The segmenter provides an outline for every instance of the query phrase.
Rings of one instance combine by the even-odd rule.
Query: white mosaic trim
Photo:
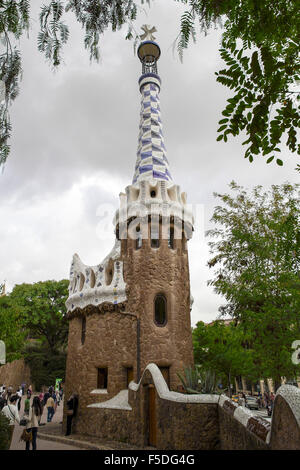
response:
[[[225,395],[222,394],[219,399],[219,406],[223,407],[223,406],[225,402],[226,400],[227,402],[229,398]]]
[[[156,364],[152,363],[146,367],[144,371],[141,379],[138,384],[134,382],[130,382],[129,387],[130,390],[136,391],[139,389],[143,376],[147,370],[151,373],[154,383],[157,392],[160,398],[170,401],[184,403],[198,403],[213,404],[218,403],[219,399],[219,395],[207,394],[184,394],[177,392],[170,391],[164,378],[161,372]]]
[[[236,420],[240,422],[243,426],[247,427],[248,422],[250,418],[255,417],[254,413],[250,410],[247,408],[242,406],[238,406],[234,412],[233,415]]]
[[[123,277],[123,263],[119,261],[120,253],[120,241],[116,240],[115,244],[112,250],[100,264],[95,266],[88,266],[83,263],[77,254],[74,254],[70,272],[69,297],[66,302],[67,311],[71,312],[77,308],[82,309],[89,305],[98,306],[105,302],[116,304],[126,301],[127,299],[125,291],[126,287]],[[114,272],[112,282],[107,286],[105,276],[105,271],[111,258],[114,262]],[[80,291],[80,281],[81,277],[84,281],[82,289]],[[94,284],[92,287],[92,280]]]
[[[98,408],[111,409],[115,409],[126,410],[131,411],[132,409],[128,402],[128,389],[124,390],[122,390],[115,396],[109,400],[105,402],[92,404],[87,406],[89,408]]]

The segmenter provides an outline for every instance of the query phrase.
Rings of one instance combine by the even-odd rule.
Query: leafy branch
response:
[[[8,143],[11,133],[11,126],[8,108],[11,103],[17,96],[19,92],[19,82],[21,78],[22,71],[21,60],[21,54],[17,47],[13,43],[13,39],[19,39],[24,31],[27,31],[29,27],[29,0],[24,0],[14,1],[10,0],[0,1],[0,40],[4,47],[4,51],[0,53],[0,84],[1,88],[0,103],[0,166],[4,164],[9,154],[10,148]]]
[[[287,138],[285,144],[292,153],[300,153],[296,138],[299,120],[298,102],[300,98],[299,89],[299,56],[298,51],[300,23],[296,3],[285,0],[266,0],[262,2],[257,0],[176,0],[189,5],[189,9],[182,14],[180,34],[177,39],[177,46],[180,58],[188,46],[191,36],[195,41],[195,24],[198,20],[201,33],[207,34],[207,30],[222,24],[223,30],[220,53],[227,67],[216,73],[218,82],[234,91],[234,95],[228,99],[226,106],[222,113],[224,118],[220,120],[217,140],[226,142],[229,135],[236,136],[245,131],[247,138],[243,144],[249,144],[245,152],[245,158],[252,162],[257,155],[268,156],[265,162],[269,163],[275,160],[278,165],[283,166],[283,160],[274,156],[279,152],[283,139]],[[299,164],[295,170],[300,171]]]

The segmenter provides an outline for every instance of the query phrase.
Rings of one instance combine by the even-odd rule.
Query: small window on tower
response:
[[[171,226],[169,232],[168,246],[169,248],[174,249],[174,228],[175,227]]]
[[[155,323],[159,326],[165,326],[167,322],[167,302],[165,296],[161,294],[158,294],[155,298]]]
[[[140,249],[142,246],[142,236],[141,232],[140,227],[137,227],[136,229],[137,233],[136,244],[136,249]]]
[[[97,387],[97,389],[107,389],[108,375],[108,369],[106,368],[98,368]]]

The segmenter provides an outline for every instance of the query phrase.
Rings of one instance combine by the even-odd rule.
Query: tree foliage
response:
[[[226,384],[228,390],[231,394],[231,385],[234,377],[241,375],[250,378],[254,380],[259,378],[254,370],[252,352],[248,347],[248,336],[242,328],[235,322],[226,325],[223,321],[218,320],[207,325],[199,321],[193,331],[194,362],[200,365],[204,368],[215,372],[218,377]]]
[[[253,360],[257,371],[261,377],[273,377],[278,384],[281,377],[294,377],[299,371],[299,366],[294,365],[291,360],[293,350],[291,346],[293,341],[300,339],[300,322],[299,318],[300,300],[300,214],[299,185],[284,184],[280,186],[273,185],[270,191],[264,191],[257,185],[249,195],[245,189],[233,183],[229,186],[237,194],[214,194],[223,204],[215,208],[212,220],[217,226],[206,233],[212,240],[209,244],[213,255],[208,264],[214,271],[214,277],[209,282],[217,293],[225,297],[227,303],[221,308],[221,312],[234,318],[249,336],[249,344],[253,352]]]
[[[188,47],[191,37],[195,38],[195,23],[199,22],[201,31],[205,33],[212,27],[223,24],[223,32],[220,53],[227,67],[216,73],[218,81],[235,93],[227,101],[227,105],[222,113],[224,117],[219,122],[217,141],[227,141],[229,135],[236,136],[244,132],[248,138],[242,143],[247,146],[244,156],[252,162],[257,155],[266,156],[266,163],[274,161],[282,167],[283,161],[278,156],[283,139],[290,152],[300,153],[300,145],[297,146],[296,133],[299,126],[299,117],[298,103],[300,98],[298,85],[299,79],[299,38],[300,24],[297,1],[279,0],[275,2],[271,0],[180,0],[183,4],[188,4],[190,9],[183,14],[181,22],[181,29],[178,41],[178,50],[181,57],[184,49]]]
[[[21,357],[21,351],[23,347],[28,334],[28,330],[24,326],[20,318],[20,309],[13,301],[9,296],[2,296],[0,299],[0,340],[4,341],[6,349],[6,361],[8,362],[12,361]]]
[[[47,344],[29,344],[26,345],[23,353],[26,363],[29,365],[31,373],[31,378],[36,390],[41,390],[43,386],[49,387],[51,385],[55,384],[56,378],[61,378],[64,383],[65,378],[66,362],[66,352],[57,350],[50,349]]]
[[[279,165],[283,165],[283,160],[277,156],[284,138],[290,152],[299,152],[296,139],[296,132],[299,125],[299,114],[297,106],[299,95],[296,85],[299,78],[299,19],[297,3],[289,0],[190,0],[174,0],[190,7],[182,16],[177,44],[180,58],[192,39],[196,41],[196,22],[205,34],[213,27],[222,26],[223,32],[220,53],[227,67],[217,72],[217,81],[229,88],[234,92],[223,112],[217,139],[227,142],[228,136],[237,136],[244,132],[247,138],[244,143],[247,147],[245,153],[250,162],[259,154],[266,156],[267,163],[274,161]],[[89,51],[91,60],[99,60],[99,44],[101,36],[110,26],[113,32],[119,29],[125,24],[129,25],[126,39],[139,40],[133,24],[136,19],[138,8],[144,3],[152,4],[150,0],[48,0],[40,10],[40,31],[38,35],[38,48],[54,67],[58,67],[62,59],[62,49],[69,39],[70,31],[65,19],[67,12],[72,13],[85,32],[84,47]],[[19,83],[22,71],[21,56],[17,41],[24,32],[28,32],[30,15],[30,0],[0,0],[0,34],[4,49],[0,56],[0,165],[5,163],[9,153],[9,140],[11,129],[8,108],[19,92]],[[4,99],[1,98],[1,89],[4,93]]]
[[[39,282],[32,284],[23,284],[15,286],[9,297],[19,309],[18,315],[22,324],[29,330],[30,337],[34,339],[38,339],[47,344],[51,351],[55,351],[66,346],[68,331],[68,323],[66,317],[66,308],[65,303],[68,296],[68,280],[52,281]]]

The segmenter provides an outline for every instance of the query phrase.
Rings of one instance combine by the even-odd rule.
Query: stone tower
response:
[[[141,108],[137,158],[132,184],[126,187],[125,193],[120,193],[120,207],[115,216],[114,221],[116,239],[114,247],[102,263],[94,266],[85,266],[76,253],[73,258],[70,275],[69,297],[67,303],[69,330],[66,382],[66,394],[77,392],[80,398],[79,420],[85,406],[92,403],[106,401],[128,387],[130,380],[138,382],[146,366],[152,362],[159,366],[171,390],[177,390],[180,382],[176,373],[193,362],[190,310],[191,303],[187,241],[192,236],[193,217],[186,204],[186,196],[172,180],[163,137],[159,97],[161,82],[156,66],[160,55],[160,49],[146,27],[146,40],[141,43],[138,49],[138,56],[142,64],[142,74],[139,80],[139,87],[141,95]]]

